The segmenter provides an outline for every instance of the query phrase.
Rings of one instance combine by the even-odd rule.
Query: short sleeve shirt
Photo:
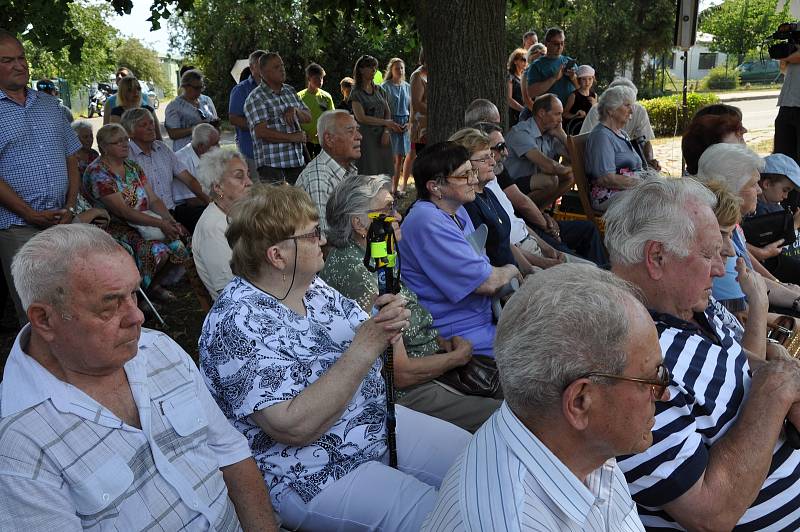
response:
[[[705,324],[704,329],[670,315],[651,313],[657,328],[665,363],[672,375],[669,391],[669,401],[657,401],[652,446],[640,454],[618,458],[645,527],[682,529],[661,507],[678,498],[694,485],[708,467],[710,449],[734,427],[742,407],[747,400],[751,385],[750,367],[746,355],[712,305],[706,311],[695,315],[695,320]],[[781,435],[775,444],[769,472],[756,499],[740,518],[738,530],[773,530],[796,529],[800,503],[800,452],[793,450]]]
[[[190,128],[202,122],[209,122],[218,119],[217,111],[211,98],[205,94],[201,94],[198,100],[198,107],[196,107],[182,97],[178,97],[172,100],[167,106],[165,112],[165,119],[164,123],[165,127],[175,129]],[[178,151],[186,145],[191,143],[191,135],[178,139],[172,140],[172,147],[173,151]]]
[[[435,326],[443,337],[448,338],[458,335],[472,341],[474,353],[492,355],[495,330],[490,297],[476,294],[475,290],[491,275],[492,268],[487,257],[476,252],[465,237],[475,231],[467,211],[460,207],[453,218],[429,201],[416,201],[402,224],[403,236],[398,245],[401,257],[400,265],[402,278],[408,288],[417,294],[420,302],[433,316]]]
[[[564,55],[555,57],[542,56],[531,64],[527,70],[527,78],[528,86],[548,79],[554,77],[563,64],[565,64],[572,59]],[[565,106],[569,96],[575,89],[574,85],[566,75],[564,75],[552,85],[548,92],[556,95],[562,103]]]
[[[375,361],[341,416],[318,440],[301,447],[276,442],[250,419],[250,414],[296,397],[326,373],[350,346],[357,328],[368,317],[355,301],[346,298],[316,277],[305,295],[306,316],[297,315],[274,298],[240,277],[234,277],[216,301],[204,323],[199,343],[201,371],[213,396],[230,422],[247,437],[255,459],[264,475],[275,509],[280,512],[282,495],[292,489],[306,504],[329,485],[365,463],[381,459],[386,451],[386,397],[380,358]]]
[[[311,115],[311,121],[301,124],[301,128],[305,131],[307,137],[307,141],[314,144],[319,144],[317,129],[317,123],[319,118],[323,112],[333,110],[334,106],[331,94],[319,88],[316,93],[312,94],[306,88],[298,92],[298,97],[307,107]]]
[[[558,148],[560,144],[552,135],[543,135],[533,117],[515,124],[505,137],[507,147],[510,154],[504,163],[511,177],[515,181],[524,177],[529,177],[539,172],[538,167],[526,157],[526,153],[532,149],[536,149],[553,160],[558,154]]]
[[[27,89],[25,105],[19,105],[0,90],[0,179],[13,189],[22,200],[35,210],[61,209],[65,206],[68,183],[67,158],[80,150],[81,146],[75,133],[66,119],[57,98],[41,92]],[[0,229],[26,225],[25,220],[5,207],[0,205]]]
[[[623,128],[630,139],[649,141],[655,138],[655,136],[646,110],[639,102],[634,102],[632,117]],[[591,108],[582,124],[580,134],[591,132],[599,122],[598,109],[596,105]]]
[[[136,162],[143,170],[154,192],[164,203],[168,209],[174,209],[175,205],[172,189],[172,183],[176,176],[187,169],[185,165],[179,161],[174,152],[161,141],[155,140],[152,145],[150,153],[146,154],[132,139],[129,143],[130,149],[130,159]]]
[[[252,77],[252,76],[237,84],[231,91],[229,99],[229,115],[233,114],[245,117],[244,106],[247,97],[258,85]],[[244,128],[236,127],[236,142],[240,152],[250,159],[254,158],[253,149],[253,145],[249,127]]]
[[[56,530],[203,530],[236,531],[241,530],[220,469],[251,457],[246,440],[228,423],[210,395],[195,364],[179,346],[163,333],[143,329],[138,342],[138,353],[123,366],[139,414],[141,429],[129,425],[81,390],[57,378],[24,352],[30,333],[30,326],[25,326],[17,338],[6,365],[0,392],[0,525],[1,530],[51,531]]]
[[[641,159],[634,149],[626,133],[622,129],[619,135],[603,124],[598,124],[592,131],[587,139],[584,160],[587,177],[591,182],[597,178],[605,175],[618,173],[624,169],[633,172],[643,169]]]
[[[267,142],[256,137],[255,130],[256,126],[264,122],[269,129],[284,133],[294,133],[301,130],[299,123],[287,123],[284,118],[284,114],[288,108],[293,107],[308,111],[307,106],[300,101],[295,91],[291,86],[284,84],[278,92],[273,91],[269,86],[262,82],[258,87],[254,89],[246,99],[244,109],[253,142],[255,160],[258,167],[266,166],[278,168],[295,168],[303,166],[305,162],[302,143],[282,142]]]

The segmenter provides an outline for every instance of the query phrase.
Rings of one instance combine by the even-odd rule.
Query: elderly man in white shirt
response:
[[[212,150],[219,147],[220,135],[218,130],[209,123],[200,123],[192,129],[191,142],[174,153],[176,157],[185,167],[192,176],[197,176],[197,168],[203,155]],[[208,204],[200,199],[180,179],[173,179],[171,187],[175,207],[176,217],[180,217],[188,222],[187,228],[193,235],[196,223]]]
[[[228,423],[207,390],[196,367],[187,354],[166,335],[140,328],[144,319],[135,299],[141,277],[130,255],[106,233],[90,224],[57,225],[36,235],[20,249],[12,264],[13,278],[30,322],[18,335],[4,370],[0,399],[0,530],[50,531],[55,530],[277,530],[267,492],[246,440]]]
[[[502,407],[477,431],[461,458],[451,468],[441,487],[437,505],[424,524],[423,530],[442,532],[499,530],[514,532],[523,530],[644,531],[623,475],[614,456],[642,452],[652,444],[655,402],[664,398],[669,379],[652,319],[631,286],[603,269],[577,264],[565,264],[534,274],[523,285],[505,306],[497,328],[495,356],[505,397]]]

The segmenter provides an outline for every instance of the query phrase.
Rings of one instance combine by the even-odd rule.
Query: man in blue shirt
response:
[[[244,111],[244,105],[248,95],[260,84],[261,80],[259,66],[259,59],[267,53],[263,50],[256,50],[248,57],[251,76],[247,79],[239,83],[231,90],[229,100],[229,121],[236,129],[236,142],[239,150],[246,158],[251,178],[256,179],[258,175],[254,157],[252,138]]]
[[[24,49],[14,34],[0,29],[0,263],[7,281],[11,281],[10,270],[11,260],[20,247],[43,228],[72,221],[79,187],[78,165],[75,156],[81,145],[69,122],[65,118],[58,99],[48,94],[28,88],[29,70]],[[25,325],[27,318],[14,287],[10,287],[20,324]]]
[[[541,57],[531,64],[527,71],[528,93],[532,101],[544,93],[554,93],[560,100],[564,106],[568,97],[577,88],[578,83],[574,68],[575,60],[563,54],[565,43],[564,31],[559,28],[555,27],[548,29],[545,38],[545,44],[547,48],[546,56]],[[572,66],[566,67],[571,62]]]

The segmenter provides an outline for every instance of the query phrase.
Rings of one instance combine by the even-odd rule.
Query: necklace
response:
[[[488,207],[493,213],[499,224],[502,225],[503,223],[502,219],[496,210],[494,206],[491,201],[487,201],[482,197],[484,193],[482,194],[476,194],[476,199],[478,199],[482,205],[488,206]]]

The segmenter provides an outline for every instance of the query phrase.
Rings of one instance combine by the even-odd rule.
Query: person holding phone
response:
[[[530,65],[527,71],[527,88],[528,94],[532,100],[546,93],[554,93],[560,100],[562,105],[566,105],[568,97],[578,88],[578,82],[575,70],[576,61],[572,58],[563,54],[565,43],[565,36],[562,29],[555,27],[548,29],[545,38],[546,54],[538,59]]]

